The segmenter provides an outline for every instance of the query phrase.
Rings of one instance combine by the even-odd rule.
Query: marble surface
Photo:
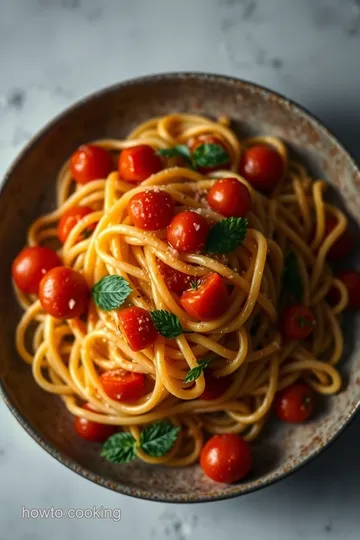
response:
[[[359,103],[360,1],[349,0],[131,0],[0,0],[0,172],[1,176],[27,140],[52,117],[76,100],[95,90],[126,78],[156,72],[180,70],[195,70],[217,72],[250,79],[279,91],[300,102],[321,118],[341,138],[360,162],[360,107]],[[0,540],[72,540],[84,537],[92,540],[102,535],[108,539],[210,540],[221,537],[265,540],[355,540],[359,540],[360,470],[360,418],[356,419],[343,436],[318,459],[290,478],[264,490],[236,500],[192,506],[168,505],[134,500],[105,490],[79,477],[64,468],[39,448],[13,419],[4,404],[0,402]],[[91,508],[121,508],[121,522],[108,519],[22,519],[22,508]]]

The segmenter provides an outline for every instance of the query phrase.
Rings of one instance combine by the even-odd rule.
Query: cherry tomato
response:
[[[308,419],[313,410],[314,404],[314,394],[311,388],[307,385],[303,383],[296,383],[275,394],[274,407],[276,414],[280,420],[293,423],[301,423]]]
[[[335,277],[343,282],[346,287],[348,291],[348,300],[347,309],[360,309],[360,272],[348,270],[344,270],[335,275]],[[329,299],[331,304],[335,305],[339,302],[340,298],[339,292],[336,287],[332,287],[329,292]]]
[[[190,316],[199,321],[206,321],[214,319],[221,316],[227,309],[229,304],[229,296],[228,289],[223,279],[216,273],[210,273],[201,280],[200,279],[196,289],[190,289],[185,291],[180,298],[181,305]]]
[[[213,185],[208,194],[208,203],[214,210],[226,217],[245,217],[250,209],[251,203],[251,196],[247,187],[235,178],[225,178],[218,181]]]
[[[175,215],[167,229],[167,240],[175,249],[181,252],[200,252],[205,246],[208,234],[210,229],[208,224],[204,217],[193,211],[185,211]]]
[[[136,194],[130,199],[128,207],[128,212],[135,226],[144,230],[155,230],[162,229],[168,226],[174,214],[174,202],[172,198],[168,193],[161,191],[146,190]]]
[[[163,261],[159,260],[158,262],[158,266],[166,284],[169,290],[179,295],[180,295],[189,287],[190,283],[193,278],[189,275],[179,271],[164,263]]]
[[[252,466],[252,457],[250,448],[246,441],[238,434],[221,434],[212,436],[203,447],[200,457],[200,465],[204,473],[213,480],[217,482],[232,483],[239,481],[248,474]]]
[[[299,304],[297,305],[292,305],[288,307],[283,311],[280,322],[284,338],[292,340],[304,340],[312,333],[315,325],[315,319],[311,310],[303,305]]]
[[[140,373],[126,371],[120,368],[102,373],[100,377],[100,380],[103,386],[105,393],[112,399],[118,401],[131,401],[136,400],[144,394],[145,390],[145,376]]]
[[[91,442],[102,442],[109,438],[115,431],[115,427],[111,425],[98,423],[87,419],[82,417],[75,417],[74,423],[75,429],[78,435],[84,439]],[[90,404],[85,403],[82,408],[91,411],[95,411]]]
[[[208,134],[203,134],[192,138],[188,141],[188,145],[192,153],[200,146],[207,144],[214,144],[220,146],[228,153],[228,150],[224,142],[218,137]],[[202,173],[205,174],[218,170],[222,170],[230,168],[231,165],[230,160],[230,155],[229,158],[229,163],[210,167],[199,167],[197,170]]]
[[[345,229],[345,230],[330,248],[327,254],[327,259],[332,262],[340,260],[344,258],[349,255],[352,250],[354,246],[354,239],[353,235],[349,229]],[[329,235],[336,226],[338,222],[335,217],[331,216],[326,219],[325,226],[325,237]]]
[[[126,308],[118,312],[118,316],[120,328],[130,347],[134,351],[139,351],[153,344],[158,336],[158,333],[151,318],[150,314],[147,310],[135,306]]]
[[[61,265],[62,263],[60,259],[54,251],[48,248],[40,246],[36,246],[32,247],[27,247],[22,250],[13,261],[12,268],[12,276],[15,283],[20,290],[27,294],[37,294],[38,292],[40,281],[47,272],[53,268]]]
[[[265,144],[259,144],[251,147],[245,151],[240,163],[240,174],[257,190],[263,193],[268,194],[272,192],[277,185],[282,180],[284,173],[284,162],[281,156],[275,148]]]
[[[112,156],[108,151],[98,146],[91,144],[86,144],[79,147],[70,158],[70,169],[72,177],[80,184],[85,184],[93,180],[102,179],[106,178],[114,168]]]
[[[57,267],[49,271],[43,278],[40,283],[39,290],[39,296],[40,302],[45,311],[54,317],[68,319],[80,316],[86,312],[88,306],[89,296],[89,289],[86,281],[82,274],[67,267]]]
[[[231,383],[231,377],[220,377],[216,378],[210,373],[206,373],[205,378],[205,389],[198,399],[205,400],[214,400],[220,397],[229,387]]]
[[[138,145],[122,150],[120,154],[118,168],[120,177],[127,182],[141,182],[145,180],[150,176],[158,172],[162,169],[162,163],[161,159],[153,148],[147,145]]]
[[[64,244],[71,231],[80,220],[94,211],[92,208],[85,206],[78,206],[70,209],[62,216],[58,224],[58,236],[61,242]],[[93,223],[81,234],[78,240],[83,240],[86,236],[87,230],[90,234],[96,227],[97,224]]]

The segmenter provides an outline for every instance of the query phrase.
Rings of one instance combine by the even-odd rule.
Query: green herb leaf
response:
[[[297,302],[301,302],[303,294],[303,285],[301,277],[299,273],[298,267],[297,258],[294,252],[290,251],[286,256],[284,266],[282,277],[282,294]]]
[[[172,424],[163,422],[156,422],[148,426],[141,432],[140,439],[140,446],[144,452],[153,457],[160,457],[166,454],[172,447],[177,437],[180,428],[172,425]]]
[[[177,157],[181,157],[190,163],[191,161],[191,153],[189,147],[186,145],[178,145],[176,146],[171,148],[161,149],[157,152],[160,156],[168,158]]]
[[[158,332],[163,336],[167,338],[171,339],[175,338],[184,332],[179,319],[176,315],[169,312],[165,310],[155,310],[150,313],[152,320]]]
[[[204,370],[209,364],[211,360],[211,358],[206,358],[198,361],[198,366],[195,367],[189,370],[184,380],[184,383],[192,382],[193,381],[200,377],[201,374]]]
[[[95,303],[101,310],[108,311],[116,309],[120,307],[131,293],[132,290],[128,282],[120,276],[114,275],[106,276],[96,283],[92,289],[91,293]]]
[[[209,253],[228,253],[233,251],[241,245],[246,237],[248,226],[248,220],[245,218],[235,217],[232,217],[221,220],[211,229],[208,237],[205,251]]]
[[[210,143],[204,143],[196,148],[192,155],[192,163],[194,168],[198,168],[202,167],[209,168],[228,164],[230,160],[229,155],[226,151],[221,145]]]
[[[104,444],[100,455],[105,458],[109,461],[113,463],[127,463],[133,460],[136,456],[136,441],[132,435],[128,432],[123,432],[119,433],[116,433],[108,438]]]

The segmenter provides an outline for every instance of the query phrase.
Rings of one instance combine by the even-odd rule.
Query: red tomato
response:
[[[354,246],[354,239],[353,235],[349,229],[345,229],[345,230],[330,248],[327,254],[327,259],[332,262],[342,259],[349,255],[352,250]],[[325,226],[325,238],[329,235],[338,223],[335,217],[331,216],[326,219]]]
[[[249,211],[251,204],[251,196],[247,187],[235,178],[225,178],[218,181],[213,185],[208,194],[208,203],[215,211],[226,217],[245,217]]]
[[[162,163],[161,159],[153,148],[147,145],[138,145],[122,150],[120,154],[118,168],[120,177],[127,182],[141,182],[145,180],[150,176],[158,172],[162,169]]]
[[[335,277],[343,282],[346,287],[348,291],[348,301],[347,308],[352,309],[356,309],[360,308],[360,272],[348,270],[344,270],[335,275]],[[339,290],[333,286],[329,292],[329,299],[331,304],[336,306],[340,299]]]
[[[248,474],[252,466],[252,457],[250,447],[242,437],[236,434],[229,434],[213,435],[203,447],[200,457],[200,465],[204,473],[213,480],[217,482],[232,483],[239,481]]]
[[[190,289],[184,292],[181,297],[180,300],[182,306],[188,314],[196,320],[205,321],[211,320],[221,316],[227,309],[229,305],[229,296],[228,289],[223,279],[216,273],[210,273],[199,282],[197,289]]]
[[[124,309],[118,312],[118,316],[120,328],[130,347],[134,351],[139,351],[153,344],[158,336],[158,333],[151,318],[150,314],[147,310],[133,306]]]
[[[64,244],[71,231],[80,220],[94,211],[92,208],[85,206],[78,206],[70,209],[62,216],[58,224],[58,236],[61,242]],[[93,223],[82,233],[78,240],[83,240],[86,236],[86,232],[92,232],[96,227],[96,223]]]
[[[91,144],[86,144],[79,147],[70,158],[70,169],[72,177],[80,184],[85,184],[93,180],[102,179],[106,178],[114,168],[111,154],[106,150],[98,146]]]
[[[181,252],[200,252],[205,246],[208,234],[210,229],[208,224],[204,217],[193,211],[185,211],[175,215],[167,229],[167,240],[175,249]]]
[[[311,310],[303,305],[299,304],[297,305],[291,305],[284,310],[282,314],[280,324],[284,338],[292,340],[304,340],[312,333],[315,325],[315,319]]]
[[[275,394],[274,407],[277,417],[285,422],[298,423],[304,422],[312,413],[314,405],[314,394],[311,388],[307,385],[303,383],[296,383]]]
[[[200,146],[207,144],[215,144],[222,147],[228,154],[228,150],[224,142],[218,137],[208,134],[203,134],[192,138],[188,141],[188,145],[192,153]],[[229,158],[229,163],[211,167],[199,167],[197,170],[202,173],[205,174],[218,170],[222,170],[230,168],[231,165],[230,160],[230,155]]]
[[[87,419],[82,417],[75,417],[74,424],[77,434],[84,439],[91,442],[102,442],[109,438],[115,431],[115,427],[111,425],[98,423]],[[94,411],[90,403],[85,403],[82,408],[90,411]]]
[[[38,292],[40,281],[47,272],[53,268],[61,265],[62,263],[60,259],[54,251],[48,248],[40,246],[36,246],[32,247],[27,247],[22,250],[13,261],[12,268],[12,277],[15,283],[20,290],[27,294],[37,294]]]
[[[206,373],[205,378],[205,389],[198,399],[205,400],[213,400],[219,398],[227,390],[231,383],[231,377],[220,377],[216,378],[210,373]]]
[[[245,151],[240,163],[240,174],[247,180],[248,180],[255,189],[266,194],[270,194],[282,179],[284,174],[284,162],[281,156],[275,148],[265,144],[260,144],[251,147]]]
[[[39,297],[41,304],[45,311],[54,317],[68,319],[80,316],[86,312],[88,306],[89,296],[89,289],[86,281],[82,274],[67,267],[58,267],[49,271],[43,278],[40,283],[39,290]]]
[[[162,229],[168,226],[174,214],[174,202],[171,196],[167,192],[159,191],[146,190],[135,195],[130,199],[128,207],[128,213],[136,227],[145,230],[155,230]]]
[[[130,372],[120,368],[114,370],[108,371],[101,374],[100,379],[106,394],[112,399],[118,401],[132,401],[137,399],[144,395],[145,389],[145,376],[140,373]]]
[[[193,278],[189,275],[179,271],[164,263],[163,261],[159,260],[158,262],[158,266],[166,284],[169,290],[179,295],[181,295],[189,286],[190,282]]]

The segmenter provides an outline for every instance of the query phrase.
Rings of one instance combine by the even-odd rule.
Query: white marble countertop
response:
[[[77,99],[93,91],[126,78],[155,72],[185,70],[212,71],[246,78],[277,90],[302,103],[329,125],[360,161],[360,68],[360,0],[131,0],[0,0],[0,174],[2,174],[27,140],[52,117]],[[73,540],[84,537],[91,540],[101,537],[108,539],[181,540],[231,538],[265,540],[358,540],[360,536],[360,443],[358,418],[340,439],[318,459],[293,476],[272,487],[236,500],[197,505],[169,505],[134,500],[96,486],[65,469],[36,445],[15,421],[4,405],[0,402],[0,540]],[[121,508],[122,518],[119,523],[109,520],[21,519],[21,508],[90,508],[94,507]]]

